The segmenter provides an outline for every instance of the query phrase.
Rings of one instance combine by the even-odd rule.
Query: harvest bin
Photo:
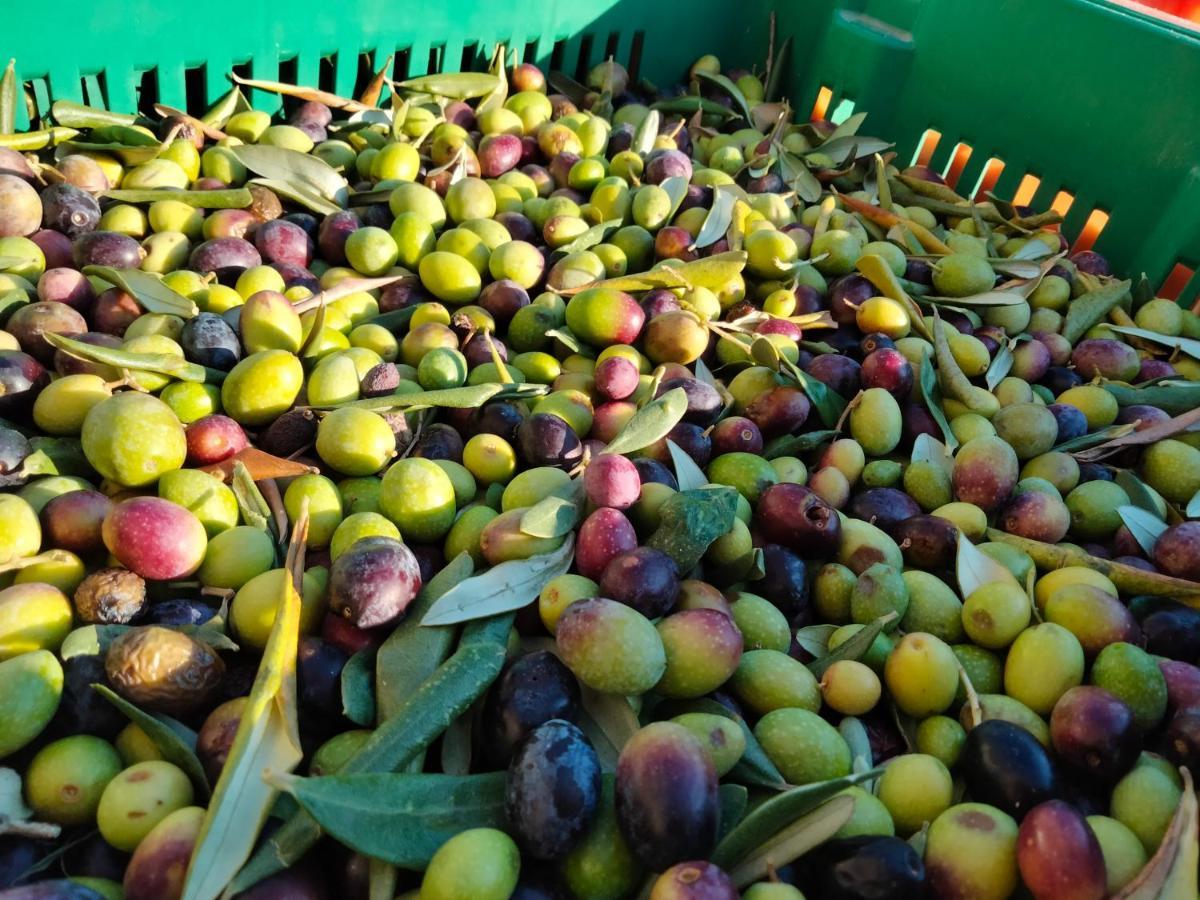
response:
[[[1190,305],[1200,288],[1200,143],[1200,32],[1140,10],[1097,0],[697,0],[678,5],[632,0],[523,0],[515,2],[357,0],[349,4],[296,0],[286,4],[237,0],[207,0],[202,9],[176,0],[60,0],[49,23],[44,8],[22,3],[7,11],[2,43],[43,114],[57,98],[128,111],[160,102],[197,112],[229,89],[228,72],[325,88],[346,96],[392,53],[396,79],[444,69],[483,69],[495,43],[504,42],[525,58],[580,78],[590,65],[611,56],[662,87],[675,83],[697,55],[715,52],[726,67],[763,66],[774,12],[776,46],[791,38],[783,84],[797,110],[823,107],[838,122],[857,108],[870,112],[868,132],[896,140],[901,163],[920,159],[947,173],[962,193],[989,187],[1001,196],[1065,212],[1064,232],[1107,254],[1116,271],[1145,272],[1153,284]],[[281,98],[255,91],[254,105],[272,111]]]

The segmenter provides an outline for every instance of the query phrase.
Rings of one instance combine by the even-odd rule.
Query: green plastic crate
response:
[[[635,0],[443,0],[432,2],[293,0],[289,4],[238,0],[60,0],[48,8],[25,2],[7,11],[0,42],[43,113],[54,99],[71,99],[126,112],[158,102],[197,111],[229,89],[228,72],[319,86],[347,96],[390,54],[397,78],[443,69],[484,68],[495,43],[503,41],[526,59],[577,76],[610,55],[661,86],[677,82],[696,55],[715,52],[726,67],[763,67],[773,11],[777,44],[792,37],[785,84],[794,107],[807,113],[821,96],[836,121],[856,107],[870,112],[864,131],[896,141],[902,163],[926,154],[934,168],[956,172],[959,191],[967,193],[1003,163],[994,191],[1013,197],[1027,175],[1040,180],[1030,202],[1038,208],[1070,199],[1064,229],[1074,238],[1096,210],[1109,219],[1094,243],[1121,272],[1145,272],[1156,286],[1169,280],[1182,302],[1191,302],[1200,288],[1200,216],[1200,34],[1181,25],[1099,0],[699,0],[676,4]],[[280,98],[256,92],[254,105],[271,110]]]

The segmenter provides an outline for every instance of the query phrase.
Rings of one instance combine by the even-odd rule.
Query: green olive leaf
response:
[[[1095,461],[1111,455],[1121,449],[1126,447],[1150,444],[1200,426],[1200,408],[1196,408],[1168,420],[1156,423],[1116,438],[1082,452],[1074,454],[1079,461]]]
[[[296,667],[301,601],[298,589],[304,566],[304,544],[308,528],[308,511],[303,512],[293,531],[286,567],[291,577],[285,578],[276,616],[260,665],[229,754],[216,785],[190,861],[182,895],[183,900],[213,900],[223,893],[251,852],[276,796],[276,789],[262,778],[265,770],[287,774],[302,760],[296,711]]]
[[[1137,427],[1132,423],[1114,425],[1068,440],[1057,445],[1053,449],[1054,451],[1072,453],[1107,444],[1114,440],[1134,433]]]
[[[33,151],[68,143],[80,133],[74,129],[62,127],[25,132],[14,135],[0,135],[0,147],[21,151]]]
[[[197,209],[239,209],[249,207],[253,201],[253,196],[249,190],[244,188],[217,190],[110,190],[102,192],[101,197],[121,203],[134,204],[149,204],[164,200],[171,200],[183,203]]]
[[[206,377],[205,367],[189,362],[183,357],[165,353],[151,353],[135,352],[85,343],[53,332],[47,332],[43,335],[45,340],[55,347],[74,357],[134,371],[153,372],[190,382],[203,383]]]
[[[704,473],[692,458],[673,441],[668,438],[667,445],[675,473],[679,491],[686,491],[698,489],[707,486],[709,482]]]
[[[873,764],[873,755],[867,730],[859,718],[848,716],[842,719],[838,725],[838,730],[850,749],[852,758],[852,770],[855,774],[869,771]]]
[[[622,219],[613,219],[598,224],[591,227],[573,241],[562,247],[556,249],[555,253],[564,256],[588,249],[603,242],[624,224]]]
[[[637,715],[626,697],[613,694],[604,694],[582,685],[582,701],[584,709],[593,722],[597,725],[614,749],[619,754],[627,742],[641,728]]]
[[[673,558],[680,573],[690,572],[715,540],[729,532],[736,517],[737,491],[731,487],[710,485],[699,489],[680,491],[669,497],[660,508],[660,525],[644,544],[661,551]]]
[[[661,440],[680,422],[687,411],[688,401],[686,392],[681,388],[675,388],[649,402],[633,415],[621,431],[605,449],[603,453],[627,454],[636,452]]]
[[[782,790],[787,788],[784,778],[762,748],[744,719],[722,704],[710,698],[701,698],[687,702],[683,709],[689,712],[698,712],[721,716],[737,723],[741,729],[746,742],[746,749],[741,759],[727,777],[746,785],[774,790]]]
[[[650,153],[658,136],[661,119],[660,111],[652,109],[648,111],[636,129],[630,148],[632,152],[644,157]]]
[[[956,574],[961,596],[964,600],[979,587],[991,583],[1002,582],[1021,587],[1009,569],[992,558],[977,549],[967,537],[960,532],[958,536],[956,556]]]
[[[735,193],[721,185],[714,188],[712,203],[704,222],[691,247],[699,250],[708,247],[725,237],[732,223],[734,205],[737,199]]]
[[[744,818],[749,805],[749,793],[746,787],[739,784],[722,784],[718,786],[719,821],[718,842],[728,835]]]
[[[475,711],[479,704],[478,700],[472,708],[452,722],[442,736],[441,745],[441,767],[444,774],[449,775],[464,776],[469,774],[471,766],[473,722],[475,718]]]
[[[281,537],[276,533],[271,509],[244,463],[237,461],[234,465],[230,486],[236,498],[242,519],[245,523],[269,535],[273,541]]]
[[[1168,527],[1166,523],[1152,513],[1131,505],[1122,505],[1117,508],[1117,513],[1138,544],[1148,557],[1152,557],[1155,544]]]
[[[985,374],[985,383],[989,391],[993,391],[996,387],[1010,372],[1014,363],[1013,351],[1014,341],[1006,341],[1001,346],[992,360]]]
[[[194,302],[179,294],[164,283],[159,276],[133,269],[119,269],[103,266],[86,266],[83,270],[85,275],[97,277],[132,295],[147,312],[174,315],[187,319],[196,316],[199,310]]]
[[[1111,382],[1102,383],[1102,387],[1114,396],[1120,407],[1145,404],[1155,406],[1173,415],[1177,416],[1200,408],[1200,383],[1178,380],[1171,380],[1148,386],[1135,387],[1124,384]]]
[[[828,653],[828,642],[833,633],[837,630],[838,626],[830,624],[819,624],[799,628],[794,635],[798,645],[815,658],[821,658]]]
[[[393,411],[412,411],[428,408],[457,408],[466,409],[477,408],[502,392],[504,386],[495,382],[478,385],[406,394],[396,394],[320,406],[311,408],[323,410],[346,408],[360,408],[378,412]]]
[[[879,776],[883,769],[874,769],[867,772],[854,774],[835,779],[794,787],[768,799],[752,810],[732,832],[718,844],[711,858],[714,863],[728,870],[749,858],[757,848],[770,841],[794,823],[847,788]],[[777,865],[783,865],[785,861],[779,860]]]
[[[244,78],[234,73],[229,73],[228,78],[237,85],[319,103],[334,109],[340,109],[351,113],[366,111],[369,107],[355,100],[316,89],[274,81]]]
[[[1075,345],[1087,331],[1107,318],[1108,314],[1128,296],[1132,282],[1128,280],[1106,282],[1071,301],[1061,332],[1070,344]]]
[[[1120,468],[1115,475],[1115,482],[1125,490],[1130,499],[1132,505],[1154,516],[1160,520],[1165,520],[1167,514],[1165,501],[1130,470]]]
[[[451,651],[456,630],[453,626],[420,628],[420,620],[442,595],[471,576],[473,569],[472,559],[465,551],[452,560],[425,585],[414,600],[406,616],[378,650],[375,666],[375,693],[380,721],[390,719],[407,699],[445,660]]]
[[[1187,506],[1185,513],[1188,518],[1200,518],[1200,491],[1196,491],[1198,492],[1192,497]]]
[[[814,203],[819,200],[824,190],[822,184],[811,171],[804,159],[783,149],[780,145],[777,150],[781,176],[789,187],[796,193],[799,198],[807,203]]]
[[[153,146],[141,144],[132,145],[115,142],[103,142],[68,140],[63,143],[72,150],[87,153],[102,153],[116,156],[126,166],[134,166],[142,164],[158,157],[161,151],[157,141]]]
[[[835,391],[785,358],[780,356],[782,370],[795,381],[808,397],[824,424],[829,428],[835,429],[849,403]]]
[[[422,76],[397,83],[394,87],[413,93],[426,94],[458,100],[463,100],[487,96],[497,89],[500,79],[496,74],[472,72],[449,72]]]
[[[846,641],[833,650],[806,665],[816,678],[820,679],[826,670],[836,662],[843,660],[859,660],[866,654],[875,640],[888,624],[899,616],[893,611],[872,621],[863,627]]]
[[[17,107],[18,89],[15,72],[15,59],[10,59],[0,80],[0,134],[14,134],[15,128]]]
[[[510,613],[468,623],[455,653],[403,700],[401,704],[375,730],[360,750],[345,765],[339,775],[398,771],[424,750],[479,698],[497,677],[505,660],[507,643],[514,616]],[[321,838],[322,829],[310,815],[302,811],[291,818],[263,844],[229,887],[234,895],[294,863]]]
[[[835,439],[839,432],[829,429],[804,433],[797,435],[786,435],[773,439],[764,447],[763,454],[764,458],[770,460],[786,456],[796,456],[802,453],[807,452]]]
[[[407,773],[333,775],[316,778],[289,777],[277,779],[281,788],[293,796],[302,808],[329,834],[348,848],[406,869],[420,871],[427,867],[434,853],[443,843],[462,831],[478,827],[505,828],[505,772],[463,776]]]
[[[534,537],[550,539],[560,537],[570,533],[578,523],[583,508],[584,494],[582,478],[576,478],[554,491],[548,496],[527,510],[521,519],[520,530],[524,533]]]
[[[706,116],[714,116],[723,122],[736,117],[736,113],[721,103],[698,96],[686,95],[658,101],[651,104],[650,109],[676,115],[689,116],[699,112]]]
[[[746,252],[738,250],[731,250],[689,262],[674,268],[673,272],[681,278],[686,286],[696,286],[705,287],[715,291],[721,289],[744,270],[748,259]]]
[[[1118,333],[1137,337],[1174,348],[1195,359],[1200,359],[1200,340],[1191,339],[1183,337],[1166,335],[1145,329],[1108,324],[1106,327]]]
[[[689,180],[682,176],[673,176],[665,179],[659,185],[667,194],[671,201],[670,210],[667,221],[673,220],[678,209],[687,195]]]
[[[724,75],[697,69],[693,74],[697,77],[718,87],[734,101],[735,108],[746,122],[753,125],[754,121],[749,104],[743,93],[734,82]]]
[[[249,106],[239,87],[235,86],[214,103],[200,118],[201,122],[212,128],[223,129],[234,113]]]
[[[352,722],[364,728],[374,727],[376,719],[376,703],[373,684],[373,677],[376,653],[374,648],[367,648],[357,652],[348,660],[341,673],[340,686],[343,714]]]
[[[343,207],[314,190],[306,183],[296,179],[280,178],[253,178],[247,184],[262,186],[290,201],[294,202],[313,212],[323,215],[329,215],[340,211]]]
[[[263,178],[297,185],[311,191],[342,208],[347,203],[349,187],[345,178],[320,158],[291,149],[259,144],[242,144],[228,149],[246,168]]]
[[[561,547],[553,552],[501,563],[485,572],[467,579],[445,593],[420,620],[423,626],[449,625],[515,611],[533,602],[552,579],[568,572],[574,557],[574,536],[568,536]]]
[[[977,294],[960,297],[925,296],[921,299],[930,303],[953,306],[970,307],[977,306],[986,307],[1016,305],[1026,302],[1021,294],[1013,292],[1000,290],[993,290]]]
[[[119,695],[103,684],[92,684],[91,688],[107,700],[143,731],[162,755],[163,759],[179,767],[205,796],[209,795],[210,787],[202,766],[195,752],[197,735],[183,724],[163,715],[145,712]]]
[[[72,101],[58,100],[51,105],[51,116],[58,125],[78,129],[92,129],[115,125],[124,126],[131,126],[137,123],[138,116],[112,112],[104,109],[86,106]]]
[[[932,359],[924,358],[921,363],[918,382],[919,390],[927,408],[942,432],[946,445],[952,450],[958,447],[959,443],[951,428],[941,405],[941,396],[934,365]]]

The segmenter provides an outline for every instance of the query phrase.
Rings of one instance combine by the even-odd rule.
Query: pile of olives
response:
[[[959,197],[937,172],[860,149],[850,123],[793,121],[757,76],[704,57],[665,95],[605,62],[580,85],[521,63],[483,92],[425,82],[387,112],[288,99],[281,120],[232,99],[203,117],[125,118],[55,107],[77,125],[0,145],[0,767],[0,897],[179,898],[208,795],[129,705],[170,726],[214,785],[227,762],[288,578],[280,548],[307,509],[296,692],[304,776],[335,776],[379,721],[348,705],[347,680],[396,629],[438,572],[467,558],[475,571],[571,552],[564,574],[519,587],[504,669],[424,763],[426,772],[506,773],[503,825],[462,826],[420,871],[393,871],[395,895],[423,900],[671,900],[899,898],[1101,898],[1120,891],[1150,865],[1200,769],[1200,416],[1200,317],[1112,274],[1098,251],[1069,252],[1055,214]],[[713,862],[720,842],[766,798],[883,767],[832,794],[848,813],[813,846],[771,857],[764,875]],[[379,867],[328,837],[300,861],[238,894],[245,899],[367,897]],[[684,565],[653,536],[677,504],[716,489],[737,495],[733,524]],[[687,401],[649,440],[627,454],[605,449],[664,413],[668,395]],[[576,516],[563,527],[531,529],[525,513],[555,497]],[[627,729],[593,714],[616,698]],[[262,835],[291,813],[278,804]]]

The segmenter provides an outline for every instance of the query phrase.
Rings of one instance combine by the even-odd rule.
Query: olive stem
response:
[[[970,712],[970,720],[972,728],[976,727],[984,720],[978,696],[968,674],[960,662],[958,668],[958,675],[966,694]]]
[[[271,511],[277,531],[281,538],[288,534],[288,516],[277,484],[274,479],[265,479],[256,483],[259,487]],[[306,506],[302,511],[302,518],[306,516],[307,510]]]
[[[62,827],[51,823],[30,822],[18,822],[0,818],[0,835],[7,836],[26,837],[39,840],[52,840],[57,838],[61,835]]]

